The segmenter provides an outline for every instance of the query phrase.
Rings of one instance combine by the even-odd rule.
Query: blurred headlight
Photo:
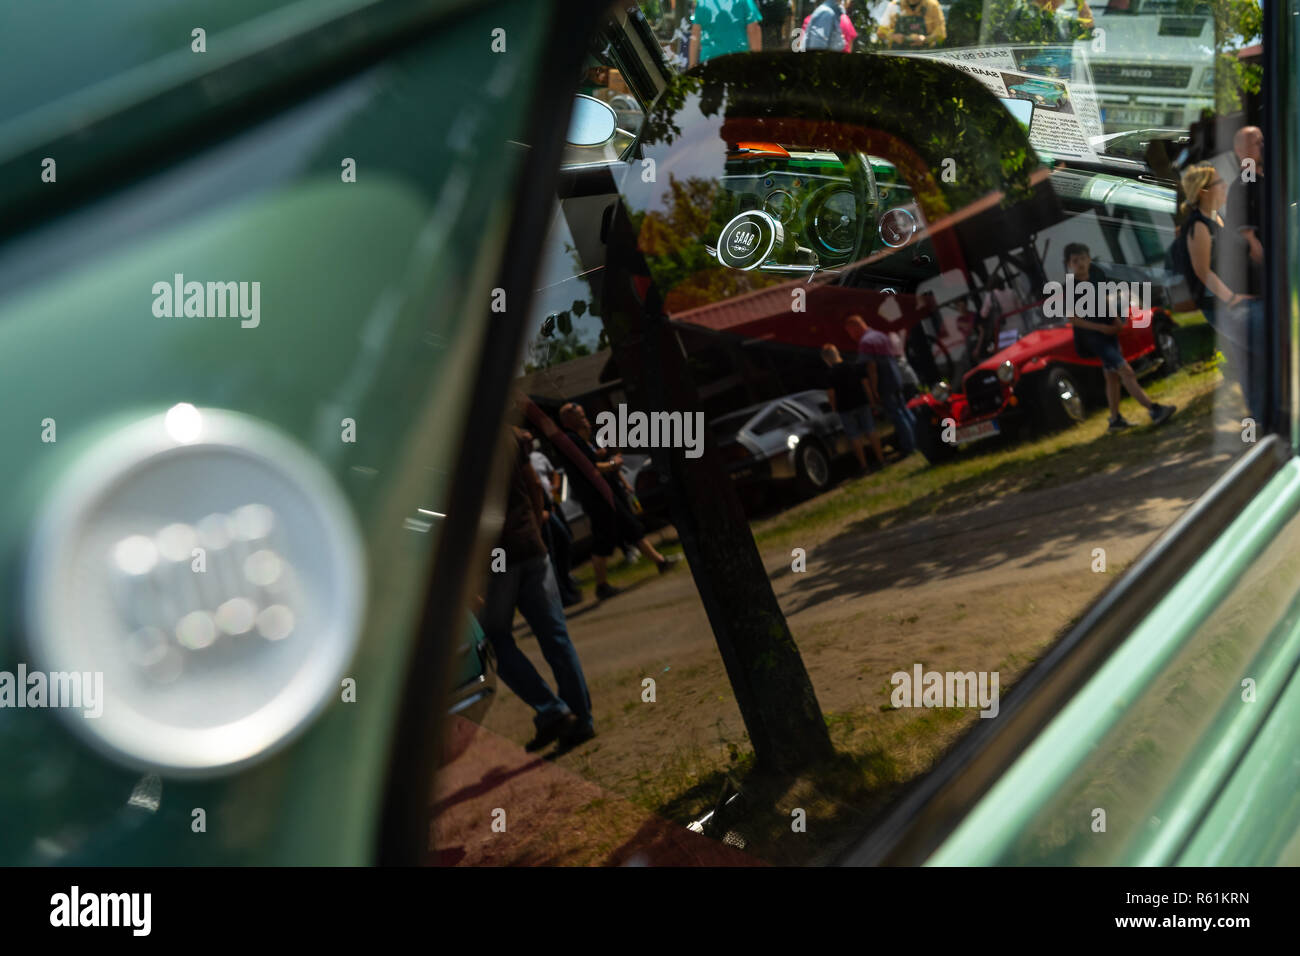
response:
[[[1012,363],[1008,360],[1004,360],[1004,362],[997,368],[996,373],[998,380],[1005,384],[1010,384],[1015,378],[1015,369]]]
[[[75,461],[38,516],[25,583],[27,637],[32,659],[49,672],[102,673],[102,714],[95,718],[73,709],[59,710],[75,732],[114,760],[175,775],[206,775],[237,769],[283,745],[340,692],[340,680],[357,646],[365,598],[363,547],[348,505],[329,475],[306,450],[252,418],[180,404],[166,413],[113,432]]]
[[[947,382],[942,381],[931,388],[931,395],[937,400],[943,402],[948,400],[951,395],[951,389]]]

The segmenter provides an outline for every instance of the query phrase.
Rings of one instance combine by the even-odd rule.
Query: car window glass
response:
[[[598,214],[563,208],[570,229],[604,237],[573,271],[600,268],[586,335],[601,367],[575,356],[550,368],[566,385],[550,393],[521,378],[528,395],[555,418],[565,403],[580,405],[613,447],[650,455],[654,486],[637,481],[637,521],[618,533],[642,533],[657,555],[689,555],[692,575],[661,574],[638,537],[612,547],[603,578],[621,591],[597,601],[590,537],[575,550],[573,573],[587,596],[569,621],[599,711],[600,745],[558,760],[617,797],[766,862],[825,860],[980,720],[997,720],[999,701],[1174,521],[1273,426],[1269,340],[1275,317],[1254,252],[1263,238],[1259,17],[1252,3],[1227,12],[1196,3],[924,0],[915,14],[891,4],[850,4],[837,36],[851,50],[797,50],[817,3],[756,4],[759,52],[748,29],[721,30],[704,45],[715,54],[691,70],[685,3],[640,4],[676,73],[666,92],[645,108],[635,149],[615,165]],[[834,387],[837,409],[759,451],[731,440],[742,425],[766,435],[799,419],[779,406],[754,420],[762,404],[789,398],[828,413]],[[497,708],[488,726],[522,741],[531,732],[530,712],[516,701]],[[653,413],[700,416],[702,448],[686,430]],[[633,836],[595,859],[624,861],[646,846]],[[849,389],[841,364],[857,362],[869,387]],[[795,807],[817,825],[791,830]],[[1207,269],[1197,236],[1213,235]]]
[[[759,434],[766,434],[787,427],[800,421],[798,417],[788,410],[782,407],[777,407],[760,419],[754,426],[754,431]]]

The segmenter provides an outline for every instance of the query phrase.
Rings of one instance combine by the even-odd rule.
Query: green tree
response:
[[[1242,93],[1258,94],[1261,88],[1262,65],[1242,62],[1237,55],[1240,50],[1260,40],[1262,25],[1262,8],[1259,0],[1211,0],[1210,7],[1215,23],[1215,107],[1219,114],[1231,113],[1242,106]]]
[[[565,363],[574,359],[593,354],[591,347],[581,341],[577,333],[571,329],[566,333],[562,333],[548,337],[540,335],[529,344],[524,366],[525,372],[530,373]]]

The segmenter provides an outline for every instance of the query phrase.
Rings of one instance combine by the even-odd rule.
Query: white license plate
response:
[[[995,419],[961,427],[956,430],[956,443],[960,445],[992,437],[998,434],[998,424]]]
[[[1166,118],[1166,110],[1161,109],[1121,108],[1107,108],[1103,115],[1103,123],[1143,125],[1163,125]]]

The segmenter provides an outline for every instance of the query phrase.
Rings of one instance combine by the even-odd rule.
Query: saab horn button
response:
[[[737,215],[724,228],[719,238],[716,255],[719,261],[727,267],[747,271],[752,270],[767,261],[773,250],[783,239],[783,230],[781,224],[771,216],[763,211],[752,210]]]

